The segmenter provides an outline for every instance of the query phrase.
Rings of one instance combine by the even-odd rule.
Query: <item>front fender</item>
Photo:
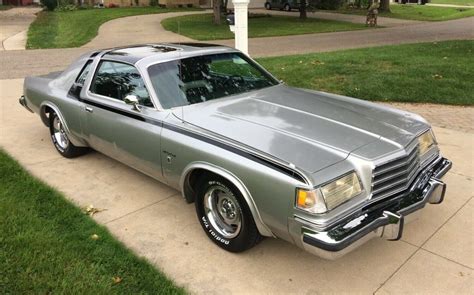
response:
[[[270,229],[266,226],[261,217],[258,209],[249,191],[244,184],[239,178],[229,171],[223,168],[210,163],[204,162],[193,162],[186,166],[180,179],[180,187],[184,198],[187,199],[189,198],[185,195],[190,191],[187,187],[189,184],[189,177],[194,170],[198,169],[202,169],[211,172],[220,176],[226,179],[232,183],[241,193],[250,209],[254,220],[258,230],[261,235],[270,237],[274,237],[274,235]]]

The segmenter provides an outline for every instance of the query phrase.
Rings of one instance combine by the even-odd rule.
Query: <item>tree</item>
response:
[[[390,12],[390,0],[381,0],[380,3],[379,11],[382,12]]]
[[[218,25],[221,24],[221,0],[213,0],[213,23]]]
[[[299,8],[300,13],[299,18],[302,19],[306,19],[307,17],[307,4],[306,6],[307,0],[300,0],[300,10]]]

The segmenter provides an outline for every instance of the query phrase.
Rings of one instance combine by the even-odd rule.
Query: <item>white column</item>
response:
[[[248,5],[251,0],[232,0],[234,7],[235,34],[235,48],[247,54],[248,54]]]

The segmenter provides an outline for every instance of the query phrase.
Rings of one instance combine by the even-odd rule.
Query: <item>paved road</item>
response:
[[[254,38],[249,40],[249,47],[250,53],[253,57],[272,56],[330,51],[353,48],[361,48],[374,46],[447,40],[474,39],[474,17],[442,22],[433,22],[371,30],[314,34],[280,37]],[[21,78],[30,75],[44,74],[53,71],[62,69],[78,56],[88,50],[132,43],[189,41],[189,39],[164,30],[159,23],[166,15],[142,15],[143,22],[137,22],[135,17],[124,18],[106,23],[100,32],[105,32],[82,48],[20,51],[0,51],[0,64],[2,68],[0,79]],[[138,27],[132,30],[127,30],[128,34],[108,34],[108,28],[130,27],[132,23],[136,25],[141,23],[145,24],[146,28]],[[233,39],[212,42],[224,45],[234,46]],[[135,29],[145,33],[150,26],[154,28],[148,33],[135,34]],[[121,26],[115,26],[118,22]]]
[[[35,14],[42,9],[35,7],[15,7],[7,10],[0,11],[0,50],[20,50],[25,48],[26,42],[26,36],[27,30],[30,24],[35,18]]]
[[[404,236],[401,241],[391,242],[375,239],[349,255],[335,261],[326,261],[313,256],[283,241],[272,239],[266,239],[256,247],[244,253],[234,254],[223,251],[212,243],[203,232],[194,213],[194,205],[186,203],[176,191],[99,153],[92,153],[77,159],[67,159],[60,157],[51,144],[48,131],[41,123],[39,117],[28,112],[19,105],[17,100],[22,91],[22,79],[0,81],[0,145],[34,175],[63,192],[65,196],[82,208],[90,204],[107,211],[94,215],[94,219],[105,226],[128,247],[154,264],[176,282],[193,293],[218,294],[360,293],[369,294],[419,293],[423,294],[471,294],[474,287],[474,256],[473,252],[474,208],[473,186],[474,172],[473,154],[474,134],[455,131],[443,128],[435,128],[443,153],[454,161],[454,166],[444,179],[448,185],[448,192],[442,205],[428,205],[420,219],[405,226]]]

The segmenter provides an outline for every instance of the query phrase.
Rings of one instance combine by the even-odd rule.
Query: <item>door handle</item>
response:
[[[85,109],[85,111],[90,112],[88,113],[93,113],[93,109],[90,107],[86,106]]]

